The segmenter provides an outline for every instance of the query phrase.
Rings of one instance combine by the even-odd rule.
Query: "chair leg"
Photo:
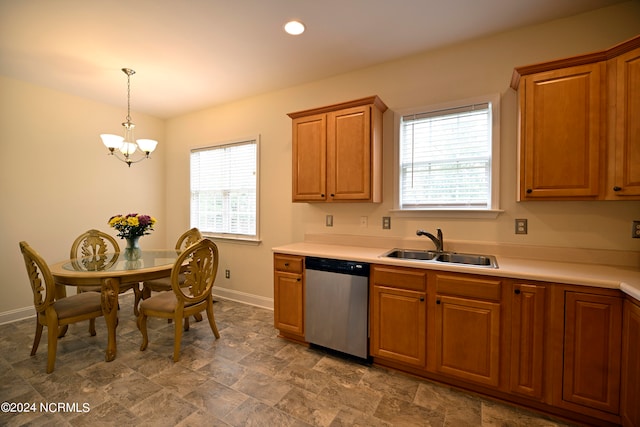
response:
[[[144,351],[147,347],[148,343],[147,324],[147,317],[144,312],[140,312],[137,322],[138,329],[141,331],[142,335],[142,343],[140,349],[140,351]]]
[[[213,310],[213,306],[211,302],[207,305],[206,311],[209,322],[211,329],[216,339],[220,339],[220,335],[216,325]]]
[[[36,330],[33,344],[32,349],[30,354],[31,356],[35,355],[39,345],[41,338],[43,329],[43,325],[39,322],[37,318],[36,319]]]
[[[142,298],[142,291],[139,284],[137,284],[137,285],[133,287],[134,295],[134,305],[133,310],[134,308],[134,315],[137,317],[139,314],[139,304]]]
[[[60,327],[58,333],[58,338],[63,338],[66,334],[68,330],[68,325],[63,325],[65,326]]]
[[[95,322],[95,318],[91,318],[89,322],[89,330],[90,336],[94,336],[96,335]]]
[[[198,313],[193,316],[196,322],[201,322],[203,319],[202,314],[200,313]]]
[[[181,340],[182,332],[182,323],[183,319],[180,317],[175,319],[175,325],[174,348],[173,361],[178,363],[180,355]]]
[[[56,353],[57,349],[57,344],[58,336],[57,338],[58,329],[57,325],[47,325],[48,330],[47,333],[48,337],[47,364],[47,374],[53,372],[55,364]]]
[[[185,332],[189,330],[190,326],[189,318],[187,316],[184,320],[184,328],[183,328]]]

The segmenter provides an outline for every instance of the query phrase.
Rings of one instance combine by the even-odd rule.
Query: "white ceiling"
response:
[[[573,15],[618,3],[625,0],[132,0],[0,0],[0,74],[113,105],[126,107],[126,75],[119,70],[125,66],[137,72],[131,79],[131,110],[166,118],[218,104],[331,76],[472,38]],[[281,26],[293,17],[306,23],[307,32],[296,37],[285,34]]]

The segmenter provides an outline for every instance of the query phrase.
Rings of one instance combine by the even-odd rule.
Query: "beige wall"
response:
[[[188,217],[188,152],[190,148],[256,134],[261,134],[261,246],[221,243],[221,269],[231,269],[231,279],[219,279],[217,285],[228,296],[244,299],[249,295],[262,297],[266,301],[272,298],[272,247],[301,240],[306,233],[366,234],[381,236],[412,236],[417,228],[433,229],[442,228],[446,239],[592,248],[640,250],[640,241],[630,239],[631,220],[640,218],[640,202],[540,202],[516,203],[516,94],[509,87],[512,70],[517,66],[603,49],[640,33],[640,3],[632,2],[572,18],[509,32],[379,65],[374,67],[171,119],[167,124],[169,146],[167,170],[167,215],[173,228],[168,234],[176,234]],[[502,112],[501,147],[501,208],[506,211],[494,220],[463,220],[436,218],[399,218],[388,211],[392,208],[393,110],[472,97],[488,93],[501,93]],[[385,114],[384,199],[383,204],[291,204],[291,122],[286,113],[367,96],[378,94],[391,109]],[[529,234],[525,236],[514,234],[514,218],[529,218]],[[392,230],[381,230],[381,216],[392,216]],[[324,227],[325,214],[334,214],[334,228]],[[368,216],[369,227],[361,229],[359,222],[361,216]]]
[[[89,228],[107,229],[106,221],[111,214],[139,211],[158,217],[158,229],[141,243],[147,247],[170,246],[189,225],[189,148],[260,134],[261,140],[261,245],[219,243],[221,255],[220,269],[231,269],[231,279],[218,278],[218,292],[230,297],[265,306],[272,304],[272,247],[304,239],[305,233],[366,234],[378,236],[411,236],[418,227],[430,230],[442,228],[447,239],[640,251],[640,241],[630,239],[630,220],[640,219],[640,202],[515,202],[516,95],[508,88],[513,66],[517,66],[602,49],[640,33],[640,3],[636,0],[588,14],[506,33],[418,55],[363,70],[170,119],[165,121],[132,112],[139,134],[160,140],[152,159],[128,168],[123,164],[107,157],[97,134],[104,132],[119,133],[126,110],[0,77],[0,257],[1,285],[0,322],[13,319],[33,308],[18,241],[26,240],[51,263],[65,259],[74,236]],[[506,211],[495,220],[420,219],[392,217],[392,230],[381,230],[380,222],[392,206],[393,110],[477,96],[489,93],[501,93],[502,122],[501,207]],[[377,93],[391,109],[385,116],[384,202],[380,204],[291,204],[291,123],[286,113],[372,95]],[[514,236],[513,218],[529,218],[529,235]],[[324,228],[324,215],[334,214],[334,228]],[[359,216],[369,216],[369,228],[359,227]]]
[[[148,247],[164,247],[166,238],[164,198],[164,164],[166,145],[163,121],[132,112],[133,121],[137,124],[138,137],[146,136],[160,141],[152,160],[133,165],[130,169],[123,163],[108,157],[99,137],[102,132],[121,134],[120,128],[126,114],[126,104],[122,107],[113,107],[6,78],[0,77],[0,253],[0,293],[0,323],[33,312],[33,300],[18,242],[25,240],[51,264],[68,258],[71,245],[76,236],[91,228],[97,228],[115,235],[106,223],[113,214],[137,211],[157,216],[159,228],[151,235],[145,237],[141,244]]]

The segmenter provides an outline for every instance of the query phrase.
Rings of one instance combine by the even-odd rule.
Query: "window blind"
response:
[[[491,103],[481,103],[449,109],[409,115],[401,117],[400,136],[400,209],[491,209],[491,149],[492,145],[491,126]]]
[[[257,140],[251,140],[193,150],[190,157],[191,183],[191,227],[197,227],[205,234],[246,237],[257,237]]]

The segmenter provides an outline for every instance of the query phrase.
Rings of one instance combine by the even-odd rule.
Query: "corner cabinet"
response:
[[[621,414],[623,426],[640,426],[640,317],[640,301],[628,297],[624,302],[623,321],[622,372],[621,405]]]
[[[278,254],[274,254],[274,327],[280,331],[280,336],[297,341],[304,341],[304,299],[305,295],[304,288],[304,257],[298,256]]]
[[[519,92],[519,145],[518,200],[640,200],[640,102],[637,94],[640,89],[640,36],[605,51],[516,68],[513,74],[511,87]]]
[[[382,128],[383,114],[388,107],[376,96],[366,98],[347,102],[288,114],[292,119],[292,148],[293,160],[292,183],[292,201],[299,202],[382,202]]]

